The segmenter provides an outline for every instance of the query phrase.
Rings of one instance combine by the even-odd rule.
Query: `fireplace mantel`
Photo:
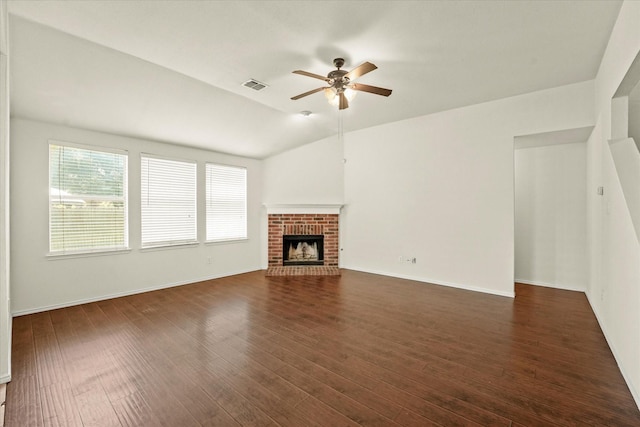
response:
[[[339,214],[341,209],[345,205],[339,204],[265,204],[267,214]]]

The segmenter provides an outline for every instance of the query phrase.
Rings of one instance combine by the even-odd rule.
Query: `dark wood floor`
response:
[[[13,380],[7,387],[6,426],[233,426],[240,425],[327,426],[522,426],[579,425],[640,426],[640,414],[625,384],[584,294],[517,284],[515,300],[506,298],[345,270],[341,277],[264,277],[263,271],[15,318],[13,325]]]

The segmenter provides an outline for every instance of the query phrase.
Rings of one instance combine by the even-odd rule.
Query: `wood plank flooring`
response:
[[[311,277],[266,277],[262,271],[15,318],[13,322],[13,381],[7,386],[6,426],[405,426],[640,426],[640,413],[624,382],[584,294],[516,284],[516,299],[512,299],[345,270],[341,276]]]

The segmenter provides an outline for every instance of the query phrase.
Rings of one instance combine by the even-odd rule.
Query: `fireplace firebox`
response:
[[[308,265],[324,265],[324,235],[283,235],[283,266]]]

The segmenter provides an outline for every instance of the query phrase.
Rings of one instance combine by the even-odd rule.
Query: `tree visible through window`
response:
[[[123,152],[102,151],[52,143],[49,145],[50,253],[57,254],[124,249],[128,247],[127,210],[127,154]]]

